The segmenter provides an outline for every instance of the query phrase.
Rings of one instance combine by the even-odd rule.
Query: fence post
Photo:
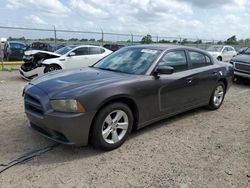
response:
[[[130,31],[131,37],[131,43],[133,46],[133,35]]]
[[[56,48],[57,39],[56,26],[54,24],[54,42]]]
[[[102,28],[100,28],[101,30],[101,44],[103,47],[104,43],[104,34]]]

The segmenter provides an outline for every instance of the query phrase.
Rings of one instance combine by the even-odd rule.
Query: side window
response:
[[[234,48],[230,47],[228,48],[230,52],[235,51]]]
[[[183,71],[188,69],[188,65],[185,53],[185,51],[181,50],[177,51],[168,52],[166,55],[165,54],[162,58],[159,63],[159,66],[170,66],[174,68],[174,72],[178,72]]]
[[[206,56],[201,53],[192,51],[189,52],[190,59],[192,66],[192,68],[196,68],[203,67],[209,65],[207,62],[208,61],[210,61],[210,65],[211,63],[211,62],[210,58]]]
[[[79,48],[75,50],[74,51],[76,55],[77,56],[84,55],[88,55],[89,54],[88,47],[81,47],[83,48]]]
[[[223,50],[223,52],[228,52],[228,48],[226,46]]]
[[[90,55],[101,54],[105,52],[105,50],[101,48],[95,47],[90,47],[89,49],[89,53]]]

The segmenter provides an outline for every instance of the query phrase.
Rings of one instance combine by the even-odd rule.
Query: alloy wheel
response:
[[[214,94],[213,101],[215,106],[220,106],[223,100],[224,94],[224,90],[222,86],[220,85],[218,85],[214,92]]]
[[[120,110],[115,110],[108,114],[108,115],[104,120],[102,127],[102,134],[104,141],[110,144],[114,144],[118,142],[123,139],[127,132],[129,123],[128,116],[124,111]]]

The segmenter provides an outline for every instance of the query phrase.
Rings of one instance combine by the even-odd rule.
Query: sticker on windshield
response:
[[[145,53],[156,54],[157,52],[157,50],[146,49],[142,49],[141,52]]]

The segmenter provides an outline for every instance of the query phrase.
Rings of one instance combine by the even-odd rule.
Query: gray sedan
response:
[[[46,74],[40,77],[33,79],[25,88],[23,92],[24,97],[25,111],[29,120],[29,127],[41,134],[60,143],[79,145],[86,145],[90,142],[97,148],[108,150],[114,149],[122,145],[129,135],[132,130],[138,129],[163,119],[198,107],[205,106],[212,110],[216,110],[222,105],[225,94],[230,85],[233,74],[232,64],[215,61],[207,52],[198,49],[180,46],[156,45],[138,45],[140,46],[125,47],[115,52],[101,60],[93,66],[86,68],[68,71],[61,70]]]

